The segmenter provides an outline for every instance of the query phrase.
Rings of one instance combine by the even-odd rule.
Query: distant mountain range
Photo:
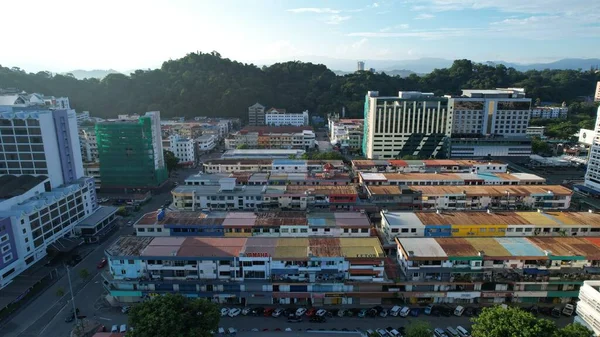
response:
[[[413,60],[364,60],[366,69],[374,68],[376,72],[384,72],[389,75],[397,75],[402,77],[406,77],[413,73],[420,74],[425,74],[430,72],[437,68],[447,68],[452,65],[453,60],[438,58],[422,58]],[[508,67],[512,67],[519,71],[553,69],[578,69],[587,70],[591,67],[595,67],[600,66],[600,59],[596,58],[587,59],[575,58],[569,58],[547,63],[537,63],[525,64],[502,61],[490,61],[480,62],[490,65],[495,65],[502,64]],[[318,64],[324,64],[330,69],[338,75],[344,75],[355,71],[357,66],[357,60],[329,58],[330,57],[307,56],[289,59]],[[123,73],[128,74],[134,71],[120,72],[113,69],[107,70],[75,70],[70,72],[78,79],[89,78],[103,78],[109,74],[114,73]],[[282,61],[268,60],[259,60],[250,62],[258,66],[269,65]]]

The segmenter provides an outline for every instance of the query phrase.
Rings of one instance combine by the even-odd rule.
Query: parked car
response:
[[[314,316],[310,317],[310,322],[322,323],[326,322],[326,321],[325,317],[317,316]]]
[[[382,310],[379,314],[379,316],[384,318],[388,316],[388,311],[386,309]]]
[[[372,309],[368,309],[367,312],[366,316],[373,318],[373,317],[377,317],[379,312],[374,308],[370,308]]]
[[[234,335],[237,333],[237,329],[236,329],[232,327],[231,327],[229,328],[228,328],[227,332],[229,333],[227,334]]]
[[[128,314],[131,308],[130,306],[124,306],[121,308],[121,312],[124,314]]]
[[[291,315],[295,315],[296,311],[296,309],[294,308],[287,308],[283,311],[282,315],[286,317],[289,317]]]
[[[251,314],[255,316],[262,316],[264,312],[265,309],[262,307],[258,307],[251,310]]]
[[[446,306],[442,306],[440,310],[441,314],[446,317],[450,317],[452,314],[452,309]]]
[[[562,311],[560,307],[554,307],[551,311],[551,316],[555,318],[559,318],[561,315],[561,311]]]
[[[410,312],[410,308],[405,306],[405,307],[402,308],[399,314],[399,316],[403,317],[407,317],[408,316]]]
[[[97,269],[101,269],[105,267],[107,263],[107,259],[105,257],[103,258],[99,261],[97,265]]]
[[[358,317],[363,318],[365,317],[367,313],[367,309],[363,309],[358,313]]]
[[[530,307],[526,310],[532,314],[537,316],[539,312],[539,310],[538,306],[534,306],[536,305]]]
[[[437,337],[448,337],[444,330],[439,328],[435,328],[434,331],[434,336]]]
[[[329,317],[337,316],[340,310],[338,309],[332,309],[328,311],[326,316]]]
[[[318,316],[322,317],[326,315],[327,315],[327,310],[323,309],[320,309],[316,311],[315,315]]]
[[[275,309],[273,308],[265,308],[263,314],[263,316],[267,317],[272,316],[272,314]]]
[[[344,317],[346,314],[346,310],[342,309],[340,309],[337,314],[338,317]]]
[[[119,330],[120,333],[126,333],[127,331],[127,325],[125,324],[121,324]]]
[[[462,316],[463,312],[464,314],[465,309],[464,307],[459,305],[460,306],[457,306],[454,310],[454,315],[458,317]]]
[[[394,317],[398,316],[399,312],[400,312],[401,308],[400,306],[393,306],[390,310],[389,315]]]
[[[234,317],[238,316],[241,312],[241,309],[237,308],[233,308],[231,309],[230,309],[228,314],[230,317]]]
[[[227,308],[221,308],[221,316],[224,317],[222,316],[227,316],[229,312],[229,309]]]
[[[273,318],[274,317],[278,317],[282,315],[284,311],[284,309],[280,308],[275,309],[272,313]]]
[[[474,311],[473,307],[469,307],[465,308],[465,310],[464,315],[468,317],[473,317],[474,315]]]
[[[420,309],[418,308],[414,308],[410,309],[410,315],[414,317],[418,317],[420,312]]]
[[[382,337],[388,337],[388,334],[386,330],[384,329],[377,329],[376,331],[379,336]]]
[[[251,313],[252,311],[252,309],[248,307],[244,307],[246,308],[242,309],[241,314],[245,316]]]
[[[424,310],[424,314],[429,315],[433,314],[432,313],[433,308],[434,310],[434,306],[433,304],[429,304]]]
[[[574,305],[570,304],[566,304],[562,311],[563,315],[571,317],[570,316],[572,315],[575,310],[575,309]]]
[[[298,308],[296,311],[296,316],[302,316],[306,313],[307,309],[305,308]]]
[[[291,314],[293,315],[289,315],[287,321],[288,319],[288,322],[296,323],[298,322],[302,322],[302,317]]]
[[[111,332],[111,333],[115,332],[113,333],[118,333],[118,325],[112,325]]]
[[[306,311],[305,315],[309,317],[311,317],[315,315],[317,311],[317,309],[315,308],[310,308]]]

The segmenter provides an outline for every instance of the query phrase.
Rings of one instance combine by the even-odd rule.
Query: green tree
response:
[[[472,336],[475,337],[547,337],[556,332],[557,328],[554,322],[544,319],[538,319],[531,314],[518,308],[510,307],[504,308],[500,306],[496,306],[483,309],[481,315],[473,319]]]
[[[57,297],[61,297],[65,295],[65,291],[64,288],[60,287],[56,290],[56,295]]]
[[[431,337],[433,329],[432,328],[427,322],[423,321],[414,321],[407,326],[406,327],[406,332],[405,337]]]
[[[247,144],[241,144],[237,146],[236,149],[247,149],[249,148]]]
[[[551,337],[591,337],[594,335],[592,331],[582,325],[578,323],[571,323],[561,329],[558,329]]]
[[[551,152],[551,148],[547,142],[543,141],[536,137],[532,139],[532,152],[535,154],[540,154],[538,155],[546,154]]]
[[[89,272],[87,269],[84,268],[80,270],[79,273],[78,272],[80,278],[84,280],[88,279],[90,277],[90,273]]]
[[[153,337],[158,336],[197,337],[207,337],[212,336],[211,331],[217,331],[220,315],[217,305],[202,299],[193,299],[185,297],[179,294],[169,294],[163,296],[159,296],[135,306],[131,310],[129,314],[129,324],[136,328],[128,333],[128,337]]]
[[[171,172],[176,170],[179,159],[175,157],[174,153],[170,151],[164,150],[164,158],[168,173],[171,174]]]

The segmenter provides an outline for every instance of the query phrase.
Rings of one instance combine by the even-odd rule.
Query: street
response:
[[[36,336],[53,337],[67,337],[76,322],[66,323],[65,319],[71,309],[69,286],[66,275],[50,287],[37,298],[19,311],[2,329],[2,337],[32,337]],[[103,242],[94,246],[97,247],[71,270],[71,278],[76,307],[80,309],[80,315],[87,316],[87,319],[94,319],[95,315],[97,321],[107,326],[126,323],[126,318],[115,308],[106,309],[106,304],[104,300],[105,291],[102,285],[102,279],[97,268],[97,264],[104,255],[104,250],[120,236],[132,234],[134,229],[130,226],[122,226]],[[140,217],[147,212],[154,211],[162,206],[167,200],[171,200],[170,191],[159,194],[153,195],[151,200],[146,204],[142,206],[140,210],[125,220],[131,219],[135,222]],[[188,175],[198,171],[198,169],[182,170],[177,177],[170,179],[181,184]],[[79,271],[86,268],[90,276],[86,279],[80,278]],[[60,289],[66,293],[59,297],[56,292]]]

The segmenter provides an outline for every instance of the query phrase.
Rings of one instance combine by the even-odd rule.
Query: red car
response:
[[[265,308],[264,315],[266,317],[270,317],[272,314],[274,310],[274,308]]]
[[[317,309],[315,308],[311,308],[307,310],[306,315],[306,316],[311,317],[315,315],[317,311]]]
[[[102,258],[98,264],[97,263],[97,268],[100,269],[104,268],[105,267],[107,263],[107,259],[106,258]]]

